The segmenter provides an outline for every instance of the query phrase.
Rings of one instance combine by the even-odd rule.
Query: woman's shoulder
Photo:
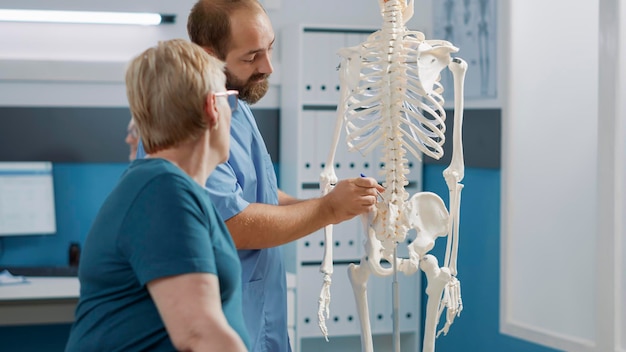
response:
[[[122,177],[121,182],[130,185],[135,189],[160,190],[177,190],[186,189],[193,190],[193,180],[179,168],[170,162],[164,159],[158,159],[148,159],[136,160],[131,164],[126,172]]]

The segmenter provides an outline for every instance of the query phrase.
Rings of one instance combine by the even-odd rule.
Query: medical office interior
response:
[[[406,27],[423,32],[427,39],[445,39],[456,45],[469,66],[466,80],[464,122],[465,173],[460,216],[459,275],[464,309],[447,334],[436,339],[436,351],[537,352],[559,351],[626,352],[626,248],[625,233],[626,167],[626,2],[622,0],[557,1],[467,0],[415,0],[415,14]],[[186,38],[186,17],[194,0],[88,1],[0,1],[0,9],[35,9],[92,11],[152,12],[174,16],[173,23],[150,26],[0,22],[0,268],[31,268],[29,284],[0,284],[0,351],[61,351],[65,345],[78,295],[78,283],[69,266],[69,248],[81,244],[98,209],[128,164],[128,146],[123,142],[130,117],[124,86],[124,70],[129,59],[161,39]],[[330,147],[338,98],[337,49],[364,41],[382,23],[377,0],[329,1],[261,0],[273,23],[276,36],[270,91],[253,109],[276,168],[280,187],[299,197],[319,195],[319,173]],[[361,347],[353,293],[345,269],[363,255],[362,234],[356,221],[336,227],[334,271],[328,343],[317,328],[317,299],[322,282],[319,266],[323,253],[320,232],[283,247],[289,275],[290,334],[295,351],[359,351]],[[400,279],[401,351],[420,351],[425,312],[425,278],[415,275]],[[375,351],[392,351],[391,298],[389,280],[371,278],[368,289]],[[442,175],[450,160],[451,145],[446,145],[446,157],[411,161],[409,192],[434,191],[447,201],[449,193]],[[377,156],[350,155],[343,143],[336,158],[340,175],[376,174],[379,168]],[[29,162],[28,170],[45,180],[34,186],[4,182],[14,162]],[[27,204],[36,221],[9,224],[10,213],[18,207],[9,198]],[[446,93],[446,106],[451,130],[453,96]],[[452,92],[451,76],[441,75],[445,90]],[[439,241],[433,252],[442,259],[444,240]]]

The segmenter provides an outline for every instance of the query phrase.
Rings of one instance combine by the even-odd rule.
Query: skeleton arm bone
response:
[[[450,236],[447,244],[445,260],[445,265],[450,268],[452,275],[456,276],[457,272],[457,259],[459,235],[460,199],[463,186],[461,182],[464,176],[464,167],[462,137],[463,110],[464,106],[463,94],[464,80],[467,67],[467,63],[461,59],[455,58],[451,63],[449,67],[453,74],[454,82],[455,106],[453,140],[453,152],[451,164],[444,170],[443,174],[450,192]],[[450,243],[452,244],[450,249]]]
[[[338,107],[337,116],[331,147],[324,170],[320,176],[320,186],[322,190],[323,196],[329,193],[338,180],[334,168],[334,163],[335,155],[338,144],[343,123],[343,117],[345,113],[345,103],[349,95],[349,89],[355,86],[357,80],[360,74],[359,70],[355,70],[355,60],[350,61],[351,57],[353,60],[359,53],[352,48],[346,48],[339,50],[343,57],[340,74],[341,87],[349,87],[341,90],[341,102]],[[324,320],[329,317],[330,303],[330,286],[332,282],[331,277],[333,270],[332,247],[332,235],[333,225],[328,225],[324,227],[325,246],[324,255],[320,270],[324,274],[323,283],[318,302],[318,324],[323,335],[328,341],[328,331]]]
[[[337,183],[338,179],[334,170],[334,161],[343,123],[343,117],[345,114],[346,108],[345,103],[350,95],[348,89],[342,88],[341,95],[341,102],[338,106],[337,116],[330,150],[326,162],[325,167],[320,176],[320,186],[322,191],[322,195],[325,195],[331,191],[333,186]],[[354,71],[354,64],[348,60],[355,54],[352,48],[342,48],[339,53],[345,52],[348,57],[344,57],[340,66],[340,79],[342,87],[345,86],[351,87],[355,85],[354,80],[358,80],[358,76],[358,70]],[[327,232],[328,227],[326,227],[324,232]],[[357,74],[355,77],[354,73],[355,71]]]
[[[318,324],[324,337],[328,342],[328,331],[326,326],[325,319],[329,317],[330,300],[331,300],[330,294],[331,276],[333,272],[333,262],[332,245],[333,225],[330,224],[324,227],[324,253],[323,260],[320,267],[320,272],[324,274],[322,287],[318,301]],[[338,179],[334,170],[334,160],[342,125],[342,118],[340,114],[336,122],[331,149],[329,153],[325,167],[320,176],[320,186],[323,196],[329,193],[337,182]],[[342,112],[343,108],[340,107],[337,109]]]
[[[452,275],[457,276],[457,257],[458,253],[459,231],[460,206],[461,192],[463,185],[461,184],[454,184],[450,189],[449,193],[450,195],[450,217],[448,229],[449,229],[449,236],[446,245],[446,252],[444,261],[444,265],[449,268],[450,268]]]
[[[453,146],[453,154],[450,166],[444,171],[444,175],[449,174],[455,177],[455,183],[462,181],[464,174],[463,147],[462,142],[462,135],[463,115],[464,103],[463,94],[465,73],[467,69],[467,63],[460,58],[456,58],[450,63],[449,67],[453,74],[454,82],[455,108],[454,119]]]

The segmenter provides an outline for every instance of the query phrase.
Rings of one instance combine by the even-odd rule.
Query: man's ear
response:
[[[212,56],[216,57],[214,49],[211,47],[205,46],[201,47],[209,54]]]

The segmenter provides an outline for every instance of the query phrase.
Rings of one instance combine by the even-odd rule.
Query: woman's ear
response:
[[[205,108],[205,117],[207,125],[210,130],[216,129],[218,125],[219,113],[217,105],[217,98],[214,94],[210,93],[206,95]]]

